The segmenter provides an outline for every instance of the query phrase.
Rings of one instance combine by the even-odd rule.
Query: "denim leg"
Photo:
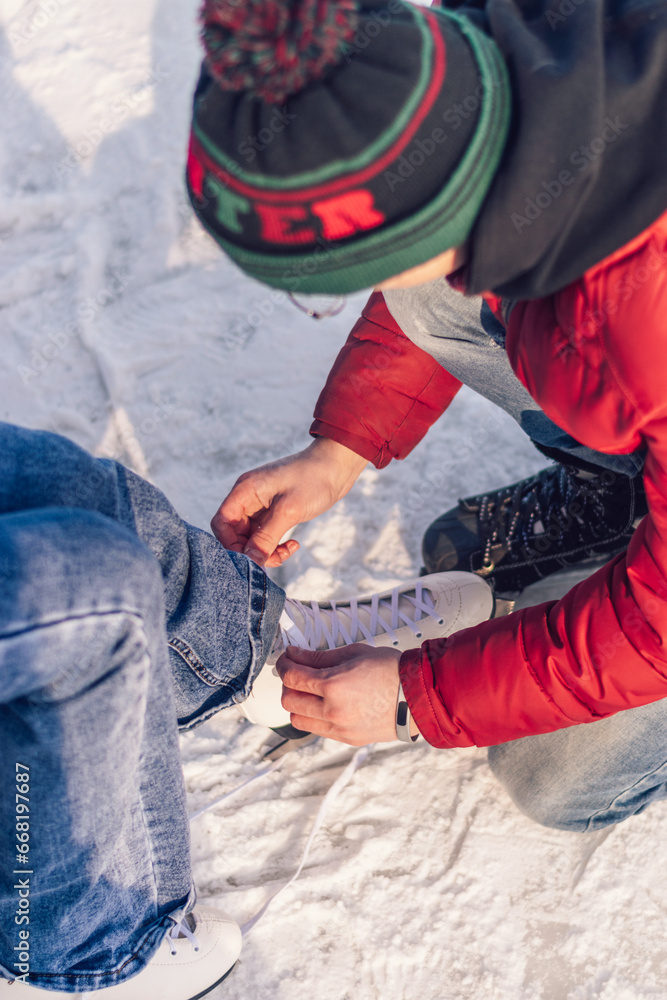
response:
[[[37,432],[0,423],[0,515],[22,510],[49,507],[82,508],[100,513],[125,526],[149,548],[159,563],[163,579],[167,634],[178,721],[182,729],[190,728],[226,706],[244,700],[271,647],[284,601],[284,593],[258,566],[242,554],[227,551],[212,535],[182,521],[162,493],[115,461],[97,460],[65,438],[46,432]]]
[[[48,508],[0,516],[0,728],[2,732],[0,822],[4,835],[0,842],[0,960],[5,971],[17,976],[27,970],[14,966],[19,929],[29,929],[30,983],[72,992],[113,985],[141,969],[158,946],[171,913],[188,905],[191,891],[188,826],[164,623],[163,581],[155,558],[129,530],[98,514],[82,510]],[[16,815],[16,803],[28,801],[29,833],[27,863],[22,863],[14,828],[27,814]],[[27,880],[29,924],[15,925],[21,881]],[[16,764],[29,787],[23,800],[16,800]]]
[[[246,695],[273,642],[285,595],[243,555],[226,552],[211,535],[183,523],[158,490],[114,462],[97,460],[61,437],[0,424],[0,711],[3,829],[14,831],[15,763],[27,766],[30,777],[30,818],[31,982],[72,992],[115,984],[143,968],[159,944],[170,913],[192,905],[188,829],[177,741],[177,720],[185,729]],[[24,869],[7,836],[0,851],[4,881],[0,888],[0,968],[12,976],[16,927],[13,922],[18,896],[11,871]]]
[[[621,821],[644,810],[651,802],[667,797],[667,698],[596,722],[523,739],[489,748],[488,757],[491,768],[520,810],[542,825],[575,832],[593,831]]]
[[[509,413],[532,440],[563,461],[569,458],[629,476],[636,476],[643,466],[643,452],[627,455],[610,455],[595,451],[579,443],[547,417],[512,371],[505,349],[505,328],[495,317],[480,295],[467,297],[451,287],[446,279],[442,278],[414,288],[387,290],[383,293],[389,310],[403,331],[414,343],[433,357],[449,372],[465,384]]]

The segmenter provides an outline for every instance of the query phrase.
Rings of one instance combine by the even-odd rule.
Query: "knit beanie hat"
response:
[[[505,66],[494,42],[465,17],[449,11],[422,8],[399,0],[205,0],[200,15],[206,56],[195,96],[187,176],[190,196],[198,218],[223,249],[244,271],[269,285],[291,291],[341,294],[368,287],[428,260],[466,241],[496,171],[506,140],[510,114],[510,90]]]

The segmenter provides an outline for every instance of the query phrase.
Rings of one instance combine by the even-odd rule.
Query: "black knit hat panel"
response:
[[[205,227],[247,271],[281,287],[292,287],[280,275],[281,263],[304,259],[300,285],[305,290],[351,290],[376,281],[386,255],[386,276],[419,263],[465,240],[500,156],[509,119],[507,81],[492,43],[457,15],[431,11],[394,0],[360,6],[354,35],[348,35],[337,60],[283,99],[269,102],[252,90],[226,89],[204,69],[195,97],[188,179],[194,207]],[[368,268],[364,264],[364,247],[368,247]]]
[[[345,73],[338,67],[283,101],[271,104],[248,92],[239,95],[215,86],[205,66],[195,103],[195,121],[222,153],[239,164],[243,171],[263,177],[289,177],[321,168],[325,152],[348,159],[360,154],[386,132],[409,93],[410,82],[418,75],[421,62],[420,38],[416,28],[404,14],[400,22],[384,28],[383,45],[364,49],[362,59],[352,48],[344,60]],[[406,33],[411,41],[406,45]]]

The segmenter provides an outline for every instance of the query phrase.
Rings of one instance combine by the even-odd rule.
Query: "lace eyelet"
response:
[[[399,645],[399,641],[398,640],[394,640],[392,643],[393,646],[396,647]]]
[[[423,633],[422,632],[418,632],[415,634],[416,638],[420,638],[421,639],[423,637]]]
[[[176,956],[177,954],[177,950],[170,950],[170,954],[173,956]]]
[[[198,953],[200,950],[199,946],[195,947],[194,948],[195,953]]]
[[[437,624],[441,626],[445,624],[444,619],[442,619],[442,618],[438,620]]]

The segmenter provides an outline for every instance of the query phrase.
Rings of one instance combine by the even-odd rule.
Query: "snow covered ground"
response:
[[[311,411],[325,375],[364,298],[356,297],[340,316],[318,325],[237,272],[197,228],[186,202],[182,180],[190,97],[198,66],[194,0],[0,0],[0,88],[4,118],[0,150],[0,418],[65,434],[96,453],[118,457],[162,487],[186,518],[203,527],[240,472],[305,445]],[[664,893],[667,805],[661,804],[609,832],[580,836],[541,829],[519,815],[489,772],[483,750],[447,752],[391,744],[375,747],[331,808],[300,880],[286,891],[247,937],[241,964],[212,998],[265,1000],[643,1000],[667,998],[667,906]],[[295,598],[326,598],[392,585],[418,571],[421,530],[461,494],[511,481],[540,467],[540,459],[510,421],[472,393],[462,392],[443,421],[408,460],[379,473],[369,467],[350,496],[317,522],[297,529],[303,549],[280,573],[280,581]],[[193,862],[200,895],[245,922],[294,870],[324,793],[352,756],[352,749],[322,741],[286,758],[282,767],[193,823]],[[255,774],[264,734],[232,709],[182,739],[183,764],[193,811]]]

